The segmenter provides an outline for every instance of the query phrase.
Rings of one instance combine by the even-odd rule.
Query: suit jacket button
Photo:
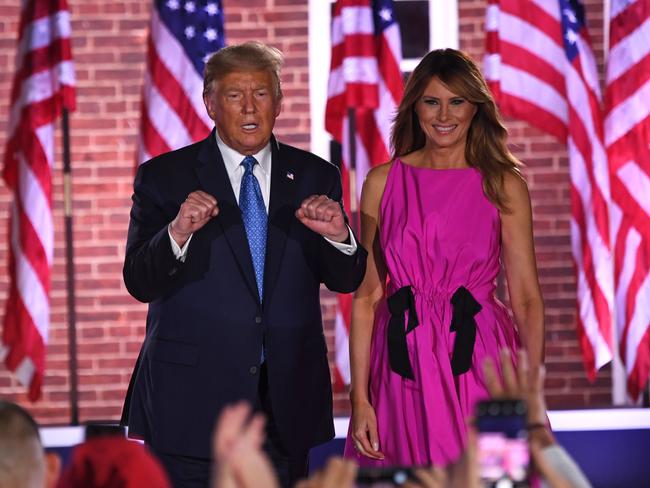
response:
[[[257,372],[257,368],[256,366],[252,366],[249,370],[250,374],[255,375]]]
[[[256,316],[255,316],[254,320],[256,324],[261,324],[262,320],[262,317],[258,315]]]

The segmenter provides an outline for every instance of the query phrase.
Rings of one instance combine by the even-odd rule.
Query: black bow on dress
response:
[[[414,380],[413,369],[409,358],[406,335],[420,324],[415,307],[414,296],[410,286],[404,286],[388,297],[387,302],[391,316],[388,325],[387,334],[389,361],[392,371],[408,379]],[[450,301],[453,310],[450,330],[456,332],[453,353],[451,360],[452,371],[454,375],[459,375],[468,371],[471,366],[476,337],[476,322],[474,317],[483,308],[465,287],[460,286],[452,296]],[[405,329],[404,325],[405,314],[408,310],[408,321]]]
[[[398,290],[387,299],[388,308],[391,314],[387,332],[389,359],[391,370],[405,378],[414,379],[414,375],[408,353],[406,338],[406,334],[420,324],[416,313],[414,297],[410,286],[404,286]],[[408,310],[408,321],[406,329],[404,329],[404,313]]]
[[[472,364],[472,359],[476,337],[476,326],[475,315],[481,311],[482,307],[465,287],[461,286],[456,290],[451,299],[451,303],[453,308],[453,312],[450,330],[456,331],[456,335],[451,363],[452,371],[454,375],[459,375],[468,371]]]

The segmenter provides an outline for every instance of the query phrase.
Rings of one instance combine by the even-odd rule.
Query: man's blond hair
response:
[[[250,41],[242,44],[238,44],[225,47],[211,55],[205,66],[203,96],[210,95],[215,83],[232,72],[247,71],[266,71],[272,74],[275,82],[275,97],[277,102],[282,98],[281,81],[281,69],[283,62],[283,54],[277,49],[256,41]]]

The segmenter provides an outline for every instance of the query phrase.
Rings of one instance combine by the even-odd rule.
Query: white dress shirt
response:
[[[244,174],[245,170],[241,163],[246,156],[239,153],[225,144],[221,139],[217,131],[215,131],[217,144],[223,158],[224,163],[237,203],[239,203],[239,196],[242,178]],[[259,163],[253,166],[253,173],[259,183],[266,210],[268,215],[270,197],[271,175],[272,155],[270,141],[265,147],[253,156]],[[348,255],[354,254],[357,249],[357,244],[354,236],[348,226],[350,240],[350,244],[339,243],[324,237],[324,239],[330,243],[338,250]],[[184,262],[192,235],[188,239],[185,243],[182,248],[176,243],[172,236],[169,223],[168,232],[173,252],[176,258]]]

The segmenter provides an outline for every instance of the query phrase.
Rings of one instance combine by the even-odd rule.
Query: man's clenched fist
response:
[[[211,194],[198,190],[189,194],[185,201],[182,203],[177,215],[170,225],[170,233],[177,244],[182,247],[192,234],[200,229],[212,218],[218,215],[219,211],[217,201]]]
[[[324,195],[312,195],[304,200],[295,214],[299,221],[313,231],[335,242],[343,242],[348,239],[349,233],[340,204]]]

